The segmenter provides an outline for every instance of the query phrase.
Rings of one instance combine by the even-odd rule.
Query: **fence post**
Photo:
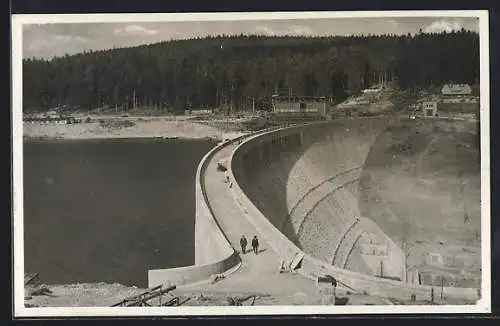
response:
[[[444,283],[444,276],[442,276],[441,281],[441,302],[443,299]]]

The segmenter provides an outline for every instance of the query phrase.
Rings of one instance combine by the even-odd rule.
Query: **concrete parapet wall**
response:
[[[275,131],[269,131],[251,137],[241,145],[237,147],[231,156],[231,163],[228,170],[229,174],[235,182],[233,183],[232,192],[234,199],[240,207],[243,214],[254,227],[262,238],[264,238],[274,251],[279,255],[286,265],[290,265],[296,257],[303,254],[302,250],[292,242],[266,218],[258,208],[251,202],[242,189],[234,172],[234,168],[238,169],[242,174],[241,167],[243,163],[241,154],[243,150],[247,150],[252,147],[261,142],[253,143],[254,140],[270,135]],[[282,129],[286,134],[286,130],[292,130],[289,128]]]
[[[237,255],[232,254],[221,260],[217,260],[205,265],[195,265],[184,267],[165,269],[148,270],[148,287],[153,287],[159,285],[171,286],[172,285],[183,285],[195,283],[207,280],[209,279],[211,275],[217,275],[225,272],[236,266],[239,262]]]
[[[294,244],[270,222],[246,196],[238,184],[234,181],[232,189],[232,193],[235,200],[241,209],[244,215],[257,231],[261,237],[265,239],[275,252],[288,264],[292,262],[296,256],[301,254],[303,251]]]
[[[197,179],[195,199],[196,197],[195,241],[195,265],[202,266],[215,262],[223,260],[234,253],[234,250],[220,228],[214,215],[211,210],[204,192],[203,183],[200,178],[199,182]],[[205,164],[201,164],[201,176],[206,168]],[[206,158],[206,163],[211,157],[210,156]]]
[[[293,239],[295,231],[291,225],[287,225],[281,227],[287,216],[287,196],[284,186],[287,182],[287,171],[291,166],[300,156],[300,135],[291,128],[292,133],[283,135],[283,139],[289,136],[290,143],[282,145],[279,143],[280,137],[275,137],[271,136],[272,132],[265,132],[261,135],[251,137],[254,141],[244,142],[237,148],[237,153],[233,153],[231,161],[231,171],[234,180],[237,180],[238,186],[245,190],[245,196],[249,189],[256,196],[250,196],[259,211],[265,215],[270,223],[280,229],[289,239]],[[260,172],[268,171],[264,174]],[[271,201],[264,200],[269,198]],[[282,131],[286,132],[287,128]]]
[[[181,285],[199,282],[209,279],[212,274],[220,274],[236,266],[239,262],[239,257],[219,226],[215,217],[210,207],[205,191],[203,176],[208,164],[214,155],[223,147],[234,142],[239,141],[246,136],[242,136],[217,146],[208,152],[202,159],[198,166],[196,174],[195,191],[196,208],[195,229],[195,265],[176,268],[148,270],[148,283],[150,287],[162,284],[169,285]]]

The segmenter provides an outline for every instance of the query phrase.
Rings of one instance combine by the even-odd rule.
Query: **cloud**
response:
[[[309,36],[314,34],[311,28],[307,26],[298,25],[294,25],[277,27],[273,28],[268,26],[269,25],[264,25],[256,26],[255,29],[257,33],[262,34],[268,36],[281,36],[286,35],[305,36]]]
[[[276,34],[276,33],[273,29],[266,25],[260,25],[262,26],[258,26],[255,28],[258,33],[270,36],[275,36]]]
[[[81,36],[65,35],[59,34],[54,37],[57,41],[72,42],[70,41],[86,42],[87,40],[86,38]]]
[[[301,36],[357,35],[376,34],[396,34],[417,33],[420,28],[428,32],[452,31],[454,29],[478,30],[478,19],[469,19],[462,17],[442,17],[406,18],[382,17],[380,18],[346,19],[276,20],[263,21],[259,20],[238,21],[190,22],[166,22],[90,23],[63,23],[29,24],[23,25],[23,56],[51,58],[55,55],[73,54],[82,52],[86,50],[98,50],[133,46],[175,39],[186,39],[210,35],[233,34],[256,34],[270,36],[294,35]]]
[[[72,47],[76,46],[77,43],[83,43],[88,41],[88,39],[84,37],[70,35],[58,34],[51,37],[38,38],[28,44],[26,49],[30,52],[35,52],[44,51],[57,48],[60,53],[62,50],[61,46],[63,42],[66,47],[68,43]]]
[[[140,35],[144,36],[145,35],[150,36],[158,34],[158,31],[154,29],[148,29],[142,26],[138,25],[128,25],[123,28],[115,28],[113,32],[114,34],[119,35]]]
[[[313,32],[310,27],[298,25],[293,25],[288,28],[290,34],[295,35],[306,35],[308,36],[313,34]]]
[[[38,51],[45,48],[50,47],[51,44],[45,40],[43,39],[35,39],[35,40],[29,43],[26,50],[33,51]]]
[[[429,25],[424,28],[424,32],[429,33],[439,33],[445,31],[447,32],[458,31],[463,28],[463,26],[460,22],[456,21],[452,21],[440,20],[439,21],[435,21],[433,22]]]

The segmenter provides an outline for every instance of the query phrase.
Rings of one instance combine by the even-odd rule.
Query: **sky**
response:
[[[69,55],[79,53],[85,50],[98,50],[134,46],[154,43],[176,39],[184,39],[212,35],[253,34],[275,36],[283,35],[312,36],[387,34],[399,34],[418,33],[420,29],[425,32],[435,32],[459,30],[464,29],[479,32],[478,18],[467,17],[387,17],[385,18],[339,18],[267,20],[221,21],[195,21],[108,23],[65,23],[27,24],[23,25],[23,58],[29,58],[36,57],[49,59],[55,56]]]

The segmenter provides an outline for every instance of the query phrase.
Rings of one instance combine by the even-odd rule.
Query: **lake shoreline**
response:
[[[166,118],[154,118],[105,118],[93,119],[92,122],[84,122],[72,124],[63,124],[51,123],[47,124],[39,123],[23,123],[23,140],[65,140],[88,139],[134,139],[138,138],[153,139],[208,139],[218,141],[235,138],[247,133],[242,131],[230,130],[223,130],[212,125],[208,122],[196,122],[183,119],[173,120]]]

